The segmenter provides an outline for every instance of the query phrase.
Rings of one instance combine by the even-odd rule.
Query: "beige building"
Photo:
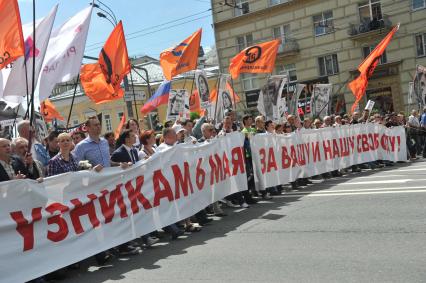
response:
[[[277,57],[275,74],[282,72],[289,73],[291,82],[287,90],[292,92],[296,83],[307,83],[305,94],[309,97],[313,83],[333,83],[333,91],[331,112],[349,110],[355,99],[345,84],[357,76],[357,67],[362,61],[390,30],[392,26],[401,23],[401,27],[388,47],[369,83],[365,99],[360,106],[363,107],[369,98],[376,102],[375,108],[379,111],[405,111],[416,106],[416,99],[410,106],[408,102],[408,84],[415,74],[416,64],[426,65],[426,0],[242,0],[212,0],[216,44],[221,72],[228,73],[229,60],[241,50],[250,45],[275,38],[281,38],[283,43]],[[266,75],[258,75],[242,74],[234,84],[237,91],[245,102],[239,108],[255,108],[259,90],[266,81]],[[299,106],[304,106],[303,94]]]

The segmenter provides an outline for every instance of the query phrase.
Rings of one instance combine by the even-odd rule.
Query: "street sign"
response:
[[[138,101],[145,101],[146,99],[146,93],[143,91],[135,91],[135,99],[131,90],[130,91],[126,91],[125,94],[124,99],[125,97],[125,101],[134,101],[134,99]]]

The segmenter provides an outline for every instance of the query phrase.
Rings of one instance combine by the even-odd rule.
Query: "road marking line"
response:
[[[360,192],[379,191],[383,191],[404,190],[426,190],[426,186],[411,186],[413,187],[408,187],[400,188],[402,187],[392,188],[381,188],[361,189],[341,190],[324,190],[320,191],[310,190],[306,190],[298,192],[293,192],[285,193],[284,196],[287,195],[298,194],[296,195],[303,194],[325,194],[329,193],[350,192]]]
[[[281,196],[285,198],[296,197],[314,197],[335,196],[341,196],[360,195],[364,195],[385,194],[394,194],[415,193],[426,193],[426,190],[406,190],[404,191],[387,191],[367,192],[363,192],[343,193],[323,194],[314,194],[316,193],[310,194],[286,195]]]
[[[410,169],[401,169],[391,170],[394,172],[404,172],[419,171],[426,171],[426,168],[414,168]]]

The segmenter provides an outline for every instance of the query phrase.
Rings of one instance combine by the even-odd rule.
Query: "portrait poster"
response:
[[[167,111],[167,120],[175,120],[180,117],[186,117],[187,114],[189,114],[189,96],[187,90],[183,89],[179,89],[175,90],[171,90],[169,96],[168,106]]]
[[[203,70],[196,70],[195,73],[195,80],[196,86],[200,99],[201,108],[203,109],[207,109],[209,108],[211,104],[210,97],[210,93],[206,72]]]

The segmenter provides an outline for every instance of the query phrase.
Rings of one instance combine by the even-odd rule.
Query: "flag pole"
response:
[[[232,76],[230,76],[231,80],[231,85],[233,94],[232,95],[233,97],[234,111],[236,111],[236,101],[235,94],[236,96],[234,88],[234,82]]]
[[[73,108],[75,98],[78,84],[79,82],[80,74],[78,74],[74,87],[74,90],[72,99],[70,109],[67,120],[66,128],[68,131],[71,116]]]
[[[33,0],[32,2],[33,16],[33,42],[32,51],[33,56],[32,77],[32,90],[30,104],[30,108],[26,111],[30,110],[29,114],[30,124],[30,128],[28,146],[28,151],[31,151],[32,143],[32,139],[33,139],[32,135],[35,134],[31,129],[32,129],[34,121],[34,101],[35,79],[35,61],[36,55],[35,57],[36,49],[36,16],[35,1],[37,0]]]
[[[217,78],[216,85],[216,98],[215,109],[213,119],[213,120],[216,125],[216,118],[217,108],[219,97],[219,82],[221,74],[219,73]]]
[[[130,71],[130,76],[132,88],[132,92],[133,96],[134,104],[136,115],[137,120],[139,123],[139,117],[138,112],[136,99],[135,92],[134,84],[133,80],[132,71],[132,67]]]
[[[194,70],[194,75],[192,80],[191,91],[189,95],[190,96],[191,96],[193,91],[195,79],[196,73]]]

